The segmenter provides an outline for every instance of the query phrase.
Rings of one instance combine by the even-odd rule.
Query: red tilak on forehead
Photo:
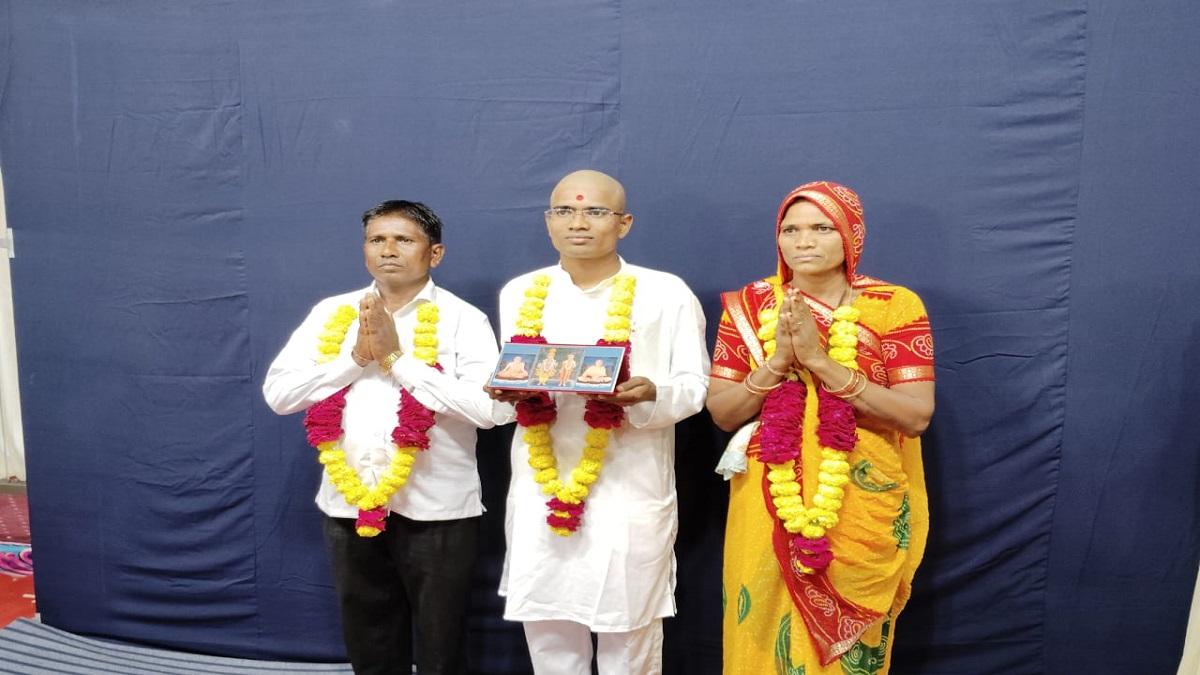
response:
[[[575,198],[578,201],[583,201],[584,199],[584,195],[580,194],[577,194]]]

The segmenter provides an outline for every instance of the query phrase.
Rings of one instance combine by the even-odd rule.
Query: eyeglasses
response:
[[[621,212],[617,212],[605,207],[589,207],[581,209],[564,206],[548,208],[544,213],[547,218],[558,221],[573,221],[576,215],[581,213],[588,222],[602,222],[614,215],[621,216],[626,215]]]

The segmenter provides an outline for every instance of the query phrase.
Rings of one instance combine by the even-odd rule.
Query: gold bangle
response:
[[[858,386],[851,392],[841,397],[844,399],[848,400],[856,398],[864,392],[869,382],[868,378],[859,371],[854,371],[859,375]]]
[[[840,390],[836,392],[828,392],[832,395],[844,400],[849,400],[855,398],[864,392],[869,381],[861,371],[855,370],[852,377],[852,381],[844,391]]]
[[[756,397],[762,397],[766,396],[767,392],[758,390],[756,387],[749,382],[749,376],[742,380],[744,387],[750,394]]]
[[[782,380],[776,384],[766,387],[754,384],[751,380],[754,370],[742,380],[744,386],[752,395],[759,396],[765,396],[771,391],[781,386]]]
[[[839,387],[834,389],[831,389],[822,382],[822,386],[826,391],[832,395],[840,397],[852,389],[856,382],[860,371],[854,369],[850,369],[850,376],[846,383]]]
[[[768,392],[779,387],[784,383],[782,379],[779,381],[772,385],[768,386],[758,385],[752,382],[751,383],[752,386],[761,391]],[[746,380],[750,380],[750,379],[756,371],[752,371],[747,377]]]
[[[781,372],[775,370],[770,364],[769,360],[766,360],[762,365],[772,374],[778,377],[783,378],[787,376],[787,371]]]
[[[401,357],[401,352],[397,350],[387,355],[380,363],[381,370],[386,373],[390,373],[392,368],[397,360]]]

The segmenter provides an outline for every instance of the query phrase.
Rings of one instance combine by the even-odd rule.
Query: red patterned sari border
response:
[[[887,371],[889,381],[894,384],[900,384],[908,382],[929,381],[935,380],[935,371],[933,366],[903,366],[905,367],[892,368]]]
[[[738,331],[750,354],[755,363],[750,365],[761,364],[765,362],[765,356],[752,323],[747,315],[748,309],[740,292],[732,291],[722,294],[722,299],[731,320]]]
[[[748,375],[746,373],[730,368],[723,366],[715,365],[711,367],[711,375],[718,378],[740,382]]]
[[[796,564],[790,546],[790,536],[777,517],[767,473],[764,469],[762,482],[765,504],[773,522],[772,541],[784,584],[816,647],[822,665],[828,665],[851,649],[865,631],[876,621],[882,617],[882,613],[861,606],[842,597],[828,578],[826,569],[814,574],[805,574],[792,567]],[[803,478],[797,470],[797,481]]]

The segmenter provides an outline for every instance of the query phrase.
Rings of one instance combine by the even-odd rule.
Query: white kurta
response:
[[[657,400],[628,407],[626,424],[612,434],[599,480],[591,487],[580,529],[568,538],[554,534],[546,524],[546,497],[535,482],[520,428],[515,432],[512,447],[512,479],[507,501],[506,526],[507,551],[499,594],[506,596],[505,619],[517,621],[570,620],[600,632],[621,632],[643,627],[656,618],[674,615],[675,562],[673,548],[678,525],[674,467],[674,424],[702,409],[709,372],[702,310],[694,295],[679,277],[622,262],[621,272],[637,277],[631,329],[631,375],[648,377],[657,386]],[[592,344],[602,337],[612,279],[584,292],[559,265],[520,276],[508,283],[500,293],[501,339],[506,341],[515,331],[516,315],[534,274],[548,274],[552,279],[544,311],[544,337],[551,343]],[[572,394],[554,394],[559,414],[551,432],[560,474],[567,475],[580,458],[587,427],[583,420],[585,398]],[[497,424],[516,419],[512,405],[496,405]]]
[[[386,374],[374,362],[360,368],[351,357],[358,330],[357,319],[350,326],[338,357],[329,363],[317,363],[317,337],[338,306],[349,305],[357,311],[360,300],[371,287],[319,301],[271,365],[262,388],[268,405],[280,415],[301,411],[350,384],[343,415],[343,450],[366,484],[373,485],[386,472],[395,451],[390,437],[396,423],[402,385],[415,399],[435,413],[435,426],[429,430],[430,448],[418,453],[408,483],[389,500],[388,510],[414,520],[433,521],[479,516],[483,511],[475,451],[477,427],[492,427],[493,403],[483,390],[499,354],[489,322],[482,312],[431,281],[408,303],[393,314],[403,355]],[[419,304],[435,302],[440,312],[437,327],[440,372],[413,357],[413,331]],[[325,515],[354,519],[359,512],[339,494],[324,471],[315,502]]]

